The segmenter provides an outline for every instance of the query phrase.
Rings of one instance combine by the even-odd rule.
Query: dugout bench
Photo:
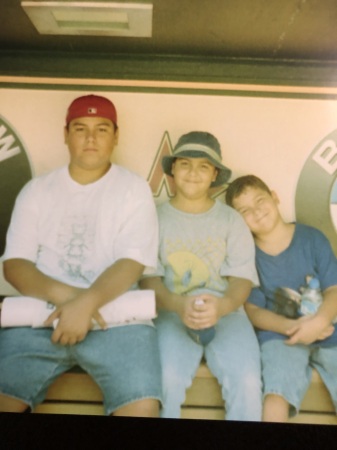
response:
[[[103,411],[101,391],[95,382],[79,368],[74,369],[60,376],[49,389],[45,401],[36,407],[34,413],[102,415]],[[225,406],[221,396],[220,387],[216,379],[209,370],[206,364],[202,362],[193,381],[192,385],[187,391],[185,401],[181,409],[181,417],[189,419],[222,420],[225,414]],[[337,419],[331,399],[317,371],[314,369],[311,384],[302,403],[300,414],[289,421],[292,423],[321,424],[337,424]]]

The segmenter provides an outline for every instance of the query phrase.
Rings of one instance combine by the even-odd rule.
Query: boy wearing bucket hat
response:
[[[175,195],[171,200],[160,205],[157,210],[159,219],[160,235],[159,261],[156,275],[142,279],[142,286],[155,290],[159,314],[156,320],[163,373],[163,405],[161,417],[180,418],[180,408],[185,398],[186,389],[190,386],[203,356],[221,386],[226,408],[226,420],[260,421],[261,417],[261,389],[259,348],[253,329],[242,307],[250,292],[252,284],[258,282],[254,262],[254,244],[248,228],[236,211],[210,196],[210,188],[224,184],[232,172],[222,164],[220,145],[216,138],[208,132],[193,131],[182,136],[174,148],[172,156],[163,157],[162,166],[165,173],[173,177],[175,184]]]
[[[337,411],[337,329],[331,324],[337,313],[337,260],[327,239],[318,229],[302,224],[285,222],[280,214],[278,196],[259,178],[253,175],[247,175],[238,178],[231,183],[226,193],[226,201],[242,215],[254,236],[256,247],[256,263],[260,278],[261,286],[253,289],[246,304],[246,309],[252,322],[256,328],[261,349],[262,369],[264,388],[263,420],[271,422],[287,422],[288,418],[296,415],[311,381],[312,367],[316,368],[330,393],[334,406]],[[301,308],[296,309],[293,314],[283,308],[278,293],[284,286],[300,297],[301,287],[305,285],[308,275],[320,283],[323,296],[323,302],[316,312],[306,317],[301,317]]]
[[[34,179],[25,186],[17,199],[8,233],[4,261],[5,278],[23,295],[35,297],[56,305],[56,309],[45,322],[46,328],[4,328],[0,330],[0,411],[20,412],[42,401],[50,384],[62,373],[78,364],[93,377],[102,390],[106,414],[130,416],[158,416],[161,396],[161,381],[160,364],[156,332],[151,321],[108,327],[98,312],[100,307],[135,287],[145,267],[156,268],[158,243],[158,223],[152,195],[148,185],[141,177],[109,161],[118,140],[117,114],[114,104],[105,97],[89,95],[76,98],[68,108],[64,136],[70,155],[69,165]],[[91,331],[92,318],[105,330]],[[55,330],[47,328],[57,322]]]

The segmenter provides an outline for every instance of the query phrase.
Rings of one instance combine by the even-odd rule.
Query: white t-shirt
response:
[[[124,258],[133,259],[146,266],[146,273],[152,272],[156,268],[158,244],[158,228],[156,211],[150,188],[144,179],[128,170],[117,165],[112,165],[109,171],[99,181],[86,185],[80,185],[71,178],[67,167],[63,167],[43,176],[31,180],[21,191],[16,201],[7,237],[4,259],[21,258],[34,262],[39,270],[55,279],[77,287],[89,287],[101,273],[117,260]]]

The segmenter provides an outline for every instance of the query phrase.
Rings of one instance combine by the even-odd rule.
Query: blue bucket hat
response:
[[[193,131],[181,136],[173,150],[172,155],[163,157],[162,162],[162,167],[165,174],[172,176],[172,165],[176,158],[206,158],[219,170],[215,181],[211,185],[212,188],[226,183],[231,175],[231,170],[222,164],[221,149],[218,140],[211,134],[207,132]]]

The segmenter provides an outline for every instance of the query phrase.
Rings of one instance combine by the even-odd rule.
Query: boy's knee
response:
[[[282,396],[277,394],[270,393],[265,396],[263,410],[263,421],[270,422],[285,422],[288,420],[289,410],[289,403]]]
[[[6,412],[21,413],[30,412],[30,406],[20,400],[1,394],[0,395],[0,412]]]
[[[182,372],[178,370],[179,371],[172,370],[163,371],[162,378],[162,384],[164,393],[166,392],[171,394],[175,393],[176,395],[182,392],[184,393],[187,388],[191,386],[193,380],[188,376],[184,376]]]
[[[143,399],[142,400],[136,401],[122,407],[115,411],[112,415],[117,416],[142,417],[155,417],[153,418],[159,417],[159,413],[160,403],[157,399]]]
[[[256,373],[257,374],[247,374],[244,378],[243,376],[242,384],[243,382],[243,387],[249,391],[252,390],[261,390],[262,388],[262,380],[260,374]]]

